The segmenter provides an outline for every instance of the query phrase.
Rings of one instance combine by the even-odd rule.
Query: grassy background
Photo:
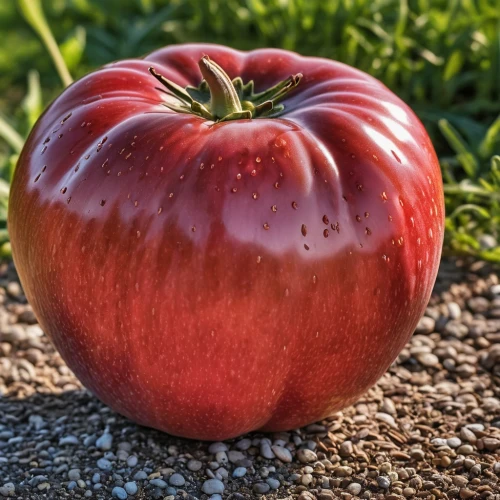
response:
[[[222,43],[236,48],[281,47],[307,55],[318,55],[346,62],[379,78],[415,110],[429,131],[441,161],[444,179],[447,211],[445,251],[449,253],[468,253],[500,262],[500,54],[500,0],[105,0],[18,0],[0,3],[0,30],[3,35],[0,47],[0,175],[8,182],[22,141],[46,104],[63,90],[63,86],[46,49],[29,23],[36,15],[37,6],[43,5],[48,22],[72,76],[76,78],[109,61],[142,55],[166,44],[196,41]],[[5,227],[8,185],[0,182],[0,227]],[[0,228],[0,244],[8,241],[8,233]],[[1,248],[8,252],[8,244]]]

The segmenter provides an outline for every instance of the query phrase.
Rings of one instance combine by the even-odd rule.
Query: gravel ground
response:
[[[320,499],[381,498],[486,498],[500,500],[500,289],[498,272],[481,261],[470,264],[444,260],[429,307],[410,343],[380,382],[355,405],[323,421],[286,433],[263,435],[256,433],[223,443],[208,443],[179,439],[136,425],[111,411],[83,389],[44,336],[22,292],[12,265],[0,267],[0,496],[27,499],[56,498],[181,499],[242,499],[262,495],[272,498]]]

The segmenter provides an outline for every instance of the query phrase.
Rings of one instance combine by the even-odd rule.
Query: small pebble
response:
[[[195,472],[200,471],[203,466],[202,462],[198,460],[192,459],[188,461],[187,466],[188,470]]]
[[[70,469],[68,473],[68,479],[70,479],[72,481],[76,481],[80,479],[80,470],[78,469]]]
[[[219,452],[224,452],[228,451],[228,447],[225,443],[221,442],[213,442],[215,443],[211,443],[208,449],[209,453],[214,455]]]
[[[298,450],[297,450],[296,454],[298,459],[301,463],[308,463],[313,462],[317,460],[317,457],[316,453],[306,448],[302,448]]]
[[[133,468],[138,465],[138,460],[137,456],[133,455],[130,455],[127,459],[127,465],[128,467]]]
[[[108,459],[104,458],[100,458],[97,462],[97,465],[99,469],[106,471],[108,471],[112,469],[112,465],[111,463]]]
[[[167,488],[168,484],[163,479],[157,478],[155,479],[150,480],[149,484],[150,484],[159,488],[163,489]]]
[[[97,439],[95,444],[97,448],[98,448],[103,451],[107,451],[111,449],[113,440],[113,436],[112,435],[108,433],[104,433],[102,436]]]
[[[144,480],[147,479],[148,476],[146,472],[141,470],[134,474],[133,479],[136,481]]]
[[[260,454],[263,458],[270,459],[274,459],[275,457],[270,445],[268,442],[262,442],[260,448]]]
[[[271,489],[275,490],[279,489],[280,485],[281,484],[279,480],[272,478],[268,478],[267,477],[266,482],[270,487]]]
[[[389,479],[387,477],[383,476],[378,476],[377,478],[377,482],[380,488],[387,489],[390,487],[391,483]]]
[[[358,495],[361,491],[362,488],[360,484],[358,483],[352,483],[348,485],[347,490],[350,494],[354,495]]]
[[[244,467],[236,467],[238,468],[234,469],[232,476],[235,478],[239,478],[243,477],[247,473],[247,469]]]
[[[116,486],[112,490],[112,496],[113,498],[117,498],[120,500],[126,500],[128,496],[128,495],[124,488]]]
[[[137,484],[134,482],[133,481],[125,483],[124,488],[128,495],[134,495],[137,493],[138,489]]]
[[[288,449],[281,446],[272,446],[272,451],[279,460],[280,460],[284,463],[291,463],[293,458],[291,453]]]
[[[73,435],[69,435],[69,436],[62,437],[59,441],[59,446],[72,445],[76,445],[80,442],[79,441],[77,437]]]
[[[260,482],[253,484],[253,491],[258,494],[263,494],[267,493],[270,489],[270,488],[269,484]]]
[[[221,480],[214,479],[211,479],[207,480],[203,483],[202,488],[203,493],[210,495],[213,494],[222,494],[224,491],[224,485]]]
[[[462,443],[460,438],[456,437],[452,437],[452,438],[447,439],[447,445],[451,448],[458,448]]]
[[[459,319],[462,313],[460,306],[455,302],[449,302],[447,305],[450,318],[454,320]]]
[[[169,484],[172,486],[179,487],[184,486],[185,482],[185,481],[184,477],[181,474],[175,473],[169,478]]]

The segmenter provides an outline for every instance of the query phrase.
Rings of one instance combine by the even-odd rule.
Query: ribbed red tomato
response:
[[[9,221],[14,258],[25,292],[45,332],[80,380],[108,406],[142,424],[190,438],[223,439],[256,429],[269,430],[290,429],[318,420],[352,403],[380,377],[407,342],[427,304],[437,272],[443,235],[443,196],[439,164],[427,133],[412,111],[379,81],[342,63],[271,49],[241,52],[214,45],[178,45],[159,50],[141,60],[127,60],[108,65],[74,83],[48,108],[33,130],[19,160],[11,191]]]

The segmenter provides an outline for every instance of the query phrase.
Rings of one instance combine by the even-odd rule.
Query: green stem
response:
[[[18,0],[21,11],[25,19],[28,23],[41,38],[49,53],[54,63],[58,73],[64,86],[69,86],[73,81],[65,62],[48,24],[44,14],[40,0]]]
[[[476,186],[465,186],[458,184],[460,185],[444,185],[443,187],[445,194],[455,194],[462,195],[471,194],[485,197],[489,198],[493,200],[500,201],[500,193],[495,192],[491,192]]]
[[[203,56],[199,62],[199,68],[210,89],[211,101],[210,109],[213,116],[217,119],[221,119],[234,113],[239,113],[243,111],[238,95],[227,73],[216,63],[210,60],[208,56]]]
[[[22,149],[24,144],[24,140],[16,130],[0,115],[0,135],[18,154]]]

